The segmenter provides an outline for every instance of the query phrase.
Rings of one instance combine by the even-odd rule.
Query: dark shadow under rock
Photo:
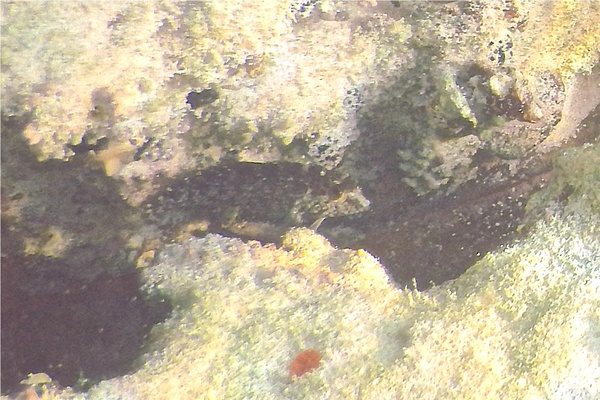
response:
[[[45,372],[59,384],[84,388],[88,384],[129,372],[151,327],[169,314],[170,305],[161,299],[148,298],[140,291],[141,283],[131,255],[138,249],[127,248],[127,238],[136,232],[135,211],[120,198],[115,181],[108,178],[101,172],[92,170],[78,160],[38,162],[22,138],[23,120],[2,119],[2,292],[2,346],[2,393],[19,390],[19,383],[30,373]]]
[[[139,289],[141,284],[136,271],[117,276],[103,275],[91,282],[63,281],[61,286],[67,288],[59,293],[48,293],[32,294],[21,288],[29,286],[30,272],[22,267],[30,261],[17,257],[2,257],[2,393],[19,390],[19,382],[30,373],[44,372],[50,375],[55,382],[81,390],[96,382],[131,372],[133,363],[141,353],[146,337],[153,325],[164,319],[171,309],[169,303],[160,299],[148,299]],[[47,269],[60,271],[60,261],[46,260],[36,263],[41,272]],[[49,281],[59,278],[60,274],[48,277]]]
[[[502,185],[492,185],[469,183],[451,195],[439,198],[424,198],[417,201],[411,200],[408,204],[396,203],[395,208],[390,206],[383,212],[375,210],[359,218],[325,221],[321,232],[339,246],[366,249],[380,259],[394,280],[401,286],[416,287],[422,290],[458,277],[480,257],[491,251],[509,243],[517,236],[518,228],[524,223],[525,207],[528,198],[546,183],[549,174],[545,172],[523,180],[508,182]]]

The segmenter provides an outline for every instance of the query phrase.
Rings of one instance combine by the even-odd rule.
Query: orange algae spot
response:
[[[319,352],[313,349],[308,349],[299,353],[292,361],[289,368],[290,378],[297,378],[317,368],[319,365],[321,358],[321,356]]]

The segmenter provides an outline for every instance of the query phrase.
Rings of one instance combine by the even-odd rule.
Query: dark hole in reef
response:
[[[87,135],[84,135],[80,144],[75,145],[67,144],[67,148],[68,147],[76,154],[85,154],[91,151],[98,151],[106,149],[108,145],[108,138],[104,137],[100,138],[93,143]]]
[[[32,293],[23,289],[32,272],[22,266],[31,262],[23,257],[15,256],[4,244],[9,241],[2,240],[2,278],[1,282],[2,318],[2,340],[1,344],[2,366],[2,394],[14,393],[20,389],[20,381],[27,377],[28,373],[45,372],[61,385],[74,387],[79,390],[86,390],[91,384],[131,372],[133,361],[139,356],[146,337],[153,325],[165,319],[171,309],[170,303],[164,299],[147,297],[140,290],[140,279],[137,270],[114,276],[103,275],[90,282],[71,280],[64,291],[57,293]],[[61,260],[45,259],[46,264],[59,264]],[[52,287],[51,279],[69,279],[54,275],[46,283]],[[53,268],[39,261],[37,267]]]
[[[2,148],[1,301],[1,386],[2,394],[13,394],[20,390],[20,382],[30,373],[45,372],[58,384],[84,390],[97,381],[121,375],[131,371],[134,360],[140,355],[147,335],[153,325],[166,318],[172,308],[169,302],[157,297],[149,297],[140,291],[141,282],[138,273],[128,261],[120,233],[128,228],[125,216],[132,212],[119,196],[116,188],[103,173],[79,167],[77,156],[69,162],[38,162],[21,135],[28,119],[9,118],[2,115]],[[25,254],[25,237],[51,241],[53,233],[47,230],[49,223],[63,231],[77,233],[75,242],[60,258]],[[85,141],[77,151],[86,152],[94,149]],[[100,237],[84,234],[87,230],[101,233]],[[120,272],[107,273],[108,269]]]
[[[138,161],[142,159],[142,155],[146,152],[153,143],[155,138],[151,137],[147,139],[146,139],[144,143],[139,147],[134,155],[133,159],[134,161]]]
[[[451,195],[439,197],[415,197],[409,188],[402,185],[397,176],[391,177],[381,176],[378,183],[365,190],[365,194],[372,200],[373,210],[362,215],[325,220],[318,230],[338,247],[364,248],[379,259],[395,282],[402,286],[414,287],[423,290],[460,276],[479,258],[487,253],[510,243],[517,236],[517,228],[524,223],[525,207],[528,197],[545,183],[546,174],[541,174],[530,179],[508,182],[502,185],[494,185],[483,183],[469,183]]]
[[[192,91],[188,94],[186,99],[188,104],[190,104],[192,109],[196,109],[202,106],[207,105],[212,103],[218,99],[218,92],[213,89],[206,89],[199,91]]]

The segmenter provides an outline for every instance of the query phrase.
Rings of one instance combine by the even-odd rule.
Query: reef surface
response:
[[[598,1],[525,2],[517,0],[489,0],[477,2],[413,2],[309,0],[229,1],[161,1],[151,2],[2,2],[2,393],[16,393],[22,379],[30,396],[96,398],[157,396],[163,392],[177,397],[340,398],[480,398],[483,388],[499,397],[598,398],[598,296],[598,152],[600,87]],[[318,368],[294,381],[288,380],[289,362],[308,348],[322,356]]]

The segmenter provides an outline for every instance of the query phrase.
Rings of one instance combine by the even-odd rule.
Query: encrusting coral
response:
[[[3,3],[3,114],[31,116],[24,135],[39,159],[71,159],[74,146],[107,138],[114,146],[131,145],[141,152],[135,157],[109,163],[107,172],[117,177],[151,179],[157,172],[174,175],[182,170],[206,168],[218,162],[226,154],[235,152],[239,161],[287,161],[317,163],[328,168],[336,167],[348,145],[360,136],[360,108],[374,106],[383,121],[398,118],[403,129],[387,133],[399,137],[418,137],[407,151],[413,155],[404,166],[418,192],[442,187],[448,179],[463,183],[474,175],[450,160],[441,172],[417,166],[422,163],[420,138],[425,136],[425,142],[441,140],[433,131],[445,125],[448,136],[469,130],[478,135],[502,122],[500,117],[521,118],[550,124],[557,119],[561,90],[578,73],[589,73],[597,61],[600,33],[592,17],[597,14],[597,2],[530,3],[495,1],[449,4],[419,3],[394,6],[388,2],[365,4],[334,1],[286,2],[272,0],[248,5],[242,1],[214,2],[123,2],[82,7],[80,3]],[[398,79],[421,94],[387,109],[376,106],[394,100],[398,93],[388,90]],[[422,105],[439,124],[415,125],[413,111],[423,112]],[[461,148],[461,143],[446,143],[445,147]],[[501,108],[490,116],[485,110]],[[200,102],[195,94],[205,93]],[[438,94],[431,98],[432,86]],[[483,139],[482,148],[491,147]]]
[[[554,215],[536,225],[531,237],[503,251],[486,256],[459,279],[425,292],[405,290],[393,286],[382,267],[368,253],[334,249],[326,240],[307,229],[292,230],[286,237],[282,249],[210,235],[203,239],[193,239],[164,248],[156,264],[144,270],[148,289],[166,294],[176,304],[172,317],[154,328],[147,351],[133,374],[101,382],[85,394],[55,393],[62,398],[101,399],[124,398],[256,398],[267,399],[376,398],[380,399],[445,398],[477,399],[486,396],[513,398],[541,397],[551,399],[594,399],[599,395],[600,359],[597,348],[600,301],[600,243],[595,236],[600,228],[598,216]],[[296,380],[289,380],[290,353],[306,347],[319,348],[323,356],[318,368]]]
[[[255,3],[250,7],[244,1],[212,2],[129,2],[83,8],[79,2],[59,6],[55,3],[3,3],[3,112],[9,115],[31,114],[32,118],[24,134],[40,160],[72,158],[72,148],[85,140],[91,143],[105,137],[118,144],[130,143],[139,148],[152,139],[149,149],[121,175],[151,177],[156,170],[173,174],[179,170],[213,165],[226,152],[236,150],[244,161],[297,160],[310,155],[296,151],[308,144],[311,159],[336,165],[341,151],[357,134],[344,101],[348,91],[363,84],[375,74],[385,76],[400,68],[407,58],[400,49],[411,30],[401,21],[378,17],[369,22],[368,30],[353,31],[349,21],[342,20],[319,24],[320,29],[293,27],[295,18],[286,2],[270,1]],[[349,5],[354,16],[370,18],[368,9]],[[212,94],[202,101],[190,101],[190,94],[207,92]],[[390,34],[387,44],[378,40],[386,30]],[[373,62],[388,66],[374,71]],[[22,47],[23,42],[38,43],[31,47]]]

